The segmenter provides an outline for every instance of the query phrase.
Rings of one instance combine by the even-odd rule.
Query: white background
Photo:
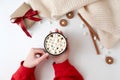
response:
[[[56,28],[57,28],[63,31],[64,34],[68,39],[70,43],[71,49],[70,57],[69,59],[71,64],[72,64],[80,71],[83,76],[85,80],[120,80],[120,43],[119,43],[113,48],[108,50],[104,48],[105,49],[99,49],[101,50],[101,54],[99,55],[97,55],[92,42],[91,38],[89,34],[86,37],[84,34],[86,31],[88,34],[88,30],[86,28],[82,28],[82,25],[80,20],[77,15],[72,19],[70,20],[65,17],[66,16],[62,17],[68,20],[69,24],[67,27],[63,27],[59,26],[59,20],[57,21],[52,21],[52,24],[50,24],[50,20],[44,19],[43,18],[42,23],[38,22],[28,31],[32,34],[33,38],[28,38],[24,33],[19,26],[10,22],[10,16],[15,10],[17,8],[25,1],[23,0],[10,0],[12,1],[6,0],[0,0],[0,80],[10,80],[11,77],[13,73],[17,70],[20,65],[20,62],[25,59],[31,47],[43,47],[43,43],[45,36],[50,32],[48,31],[52,31]],[[35,73],[37,80],[53,80],[54,74],[53,68],[52,65],[52,59],[50,58],[50,59],[45,61],[39,65],[37,67]],[[113,57],[114,59],[114,64],[110,65],[106,64],[105,61],[105,56],[109,56],[108,55]],[[101,46],[100,44],[99,42],[99,46]]]

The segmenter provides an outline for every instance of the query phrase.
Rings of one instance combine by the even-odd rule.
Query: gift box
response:
[[[32,28],[32,26],[36,21],[40,21],[41,19],[38,14],[39,14],[38,11],[34,11],[29,4],[28,4],[24,2],[20,7],[15,10],[16,11],[12,13],[10,17],[11,17],[11,22],[14,23],[18,24],[26,34],[28,37],[32,37],[28,31],[26,30],[29,29],[31,26]]]

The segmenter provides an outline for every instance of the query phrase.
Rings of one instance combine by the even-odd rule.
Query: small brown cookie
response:
[[[70,13],[69,11],[66,15],[66,16],[68,19],[72,19],[74,16],[74,12],[72,10]]]
[[[61,19],[60,21],[60,25],[63,26],[67,26],[68,23],[66,19]]]
[[[112,57],[108,56],[105,58],[106,63],[109,64],[113,64],[114,60]]]

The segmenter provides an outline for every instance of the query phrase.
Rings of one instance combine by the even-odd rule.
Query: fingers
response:
[[[49,55],[48,53],[45,53],[44,49],[40,48],[33,48],[32,49],[34,52],[33,51],[34,55],[35,59],[36,57],[36,63],[38,64],[45,59],[47,59]]]
[[[52,33],[52,31],[48,32],[51,33]]]
[[[67,41],[67,51],[71,50],[70,49],[70,45],[68,39]]]
[[[60,29],[59,31],[56,27],[55,32],[59,32],[57,33],[63,34],[63,33]],[[51,31],[48,33],[52,33],[52,31]]]
[[[62,31],[61,31],[57,29],[55,29],[55,33],[56,32],[63,34]]]
[[[44,49],[40,48],[32,48],[31,50],[33,51],[34,55],[38,54],[43,55],[45,54]]]
[[[38,55],[42,56],[47,55],[48,58],[49,54],[44,51],[44,49],[40,48],[32,48],[33,52],[34,50],[34,55]]]
[[[56,27],[55,32],[58,32],[59,34],[59,31]]]
[[[50,54],[46,53],[45,54],[41,56],[38,60],[39,63],[48,57],[49,55]]]
[[[59,31],[60,34],[63,34],[62,31]]]

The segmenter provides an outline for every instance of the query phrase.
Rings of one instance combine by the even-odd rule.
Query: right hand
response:
[[[62,63],[68,59],[70,51],[69,42],[67,40],[67,48],[65,52],[57,56],[53,56],[54,62],[57,64]],[[57,29],[54,31],[62,34],[64,34],[62,32]]]
[[[36,66],[45,59],[49,56],[49,54],[44,52],[44,50],[40,48],[32,48],[29,53],[25,60],[24,61],[23,66],[25,67],[32,68]],[[35,56],[39,54],[41,56],[39,58]]]

